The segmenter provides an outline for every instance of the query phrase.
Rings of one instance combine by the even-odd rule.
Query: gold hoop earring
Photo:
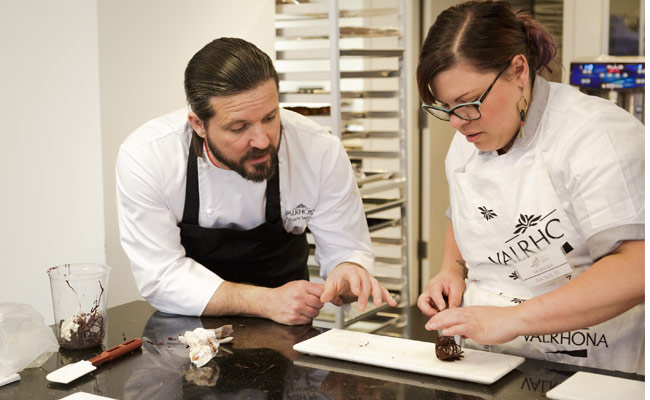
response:
[[[528,107],[528,103],[524,96],[522,95],[517,103],[517,109],[519,113],[520,119],[520,126],[518,136],[521,138],[525,137],[524,136],[524,130],[523,128],[527,111]],[[522,104],[522,99],[523,101],[523,107]]]

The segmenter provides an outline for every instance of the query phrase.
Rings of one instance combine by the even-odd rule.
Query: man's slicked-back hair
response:
[[[185,70],[184,85],[187,100],[192,110],[202,120],[206,127],[209,120],[214,116],[215,112],[210,104],[210,98],[217,96],[226,96],[233,95],[256,88],[270,79],[274,79],[278,88],[279,78],[270,57],[253,44],[242,39],[225,37],[216,39],[205,46],[192,57]],[[201,148],[203,140],[194,132],[193,143],[197,154],[202,154]]]

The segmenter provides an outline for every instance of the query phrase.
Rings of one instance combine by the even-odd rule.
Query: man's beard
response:
[[[245,179],[255,182],[262,182],[272,177],[278,164],[278,149],[280,145],[282,134],[281,128],[277,147],[270,143],[266,149],[252,148],[241,157],[239,161],[232,160],[228,158],[206,137],[207,146],[212,154],[217,160],[230,169],[236,172]],[[264,162],[252,165],[252,170],[247,169],[244,164],[249,160],[261,157],[270,153],[270,159]]]

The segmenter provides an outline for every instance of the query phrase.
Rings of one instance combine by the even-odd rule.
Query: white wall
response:
[[[98,53],[97,40],[97,10],[95,1],[79,0],[1,0],[0,5],[0,47],[2,54],[0,64],[0,115],[2,144],[0,148],[0,184],[2,188],[0,199],[0,241],[1,257],[0,302],[17,302],[33,305],[51,324],[53,320],[49,281],[45,270],[54,265],[78,262],[105,262],[102,178],[102,161],[100,129]]]
[[[109,288],[109,307],[139,298],[127,260],[119,246],[115,207],[114,164],[119,144],[130,132],[149,119],[184,105],[183,72],[189,58],[212,39],[222,36],[236,36],[252,41],[274,58],[273,0],[249,0],[227,1],[197,0],[190,2],[167,0],[1,0],[0,5],[0,120],[2,124],[2,144],[0,155],[2,193],[0,207],[3,211],[0,223],[0,248],[2,252],[0,288],[0,301],[32,304],[51,324],[53,320],[47,267],[63,263],[86,262],[107,263],[112,266]]]
[[[186,105],[183,87],[183,73],[189,59],[203,46],[218,37],[227,36],[239,37],[251,41],[274,58],[274,0],[239,0],[235,2],[222,0],[195,0],[188,2],[173,0],[99,0],[99,49],[101,100],[103,179],[104,189],[107,263],[112,266],[109,307],[140,298],[133,280],[128,260],[120,246],[116,210],[114,166],[119,145],[129,133],[148,120]]]

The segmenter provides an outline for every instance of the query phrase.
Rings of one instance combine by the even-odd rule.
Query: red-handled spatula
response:
[[[66,384],[94,370],[100,365],[104,363],[115,359],[121,356],[132,352],[138,349],[142,346],[142,342],[140,338],[135,338],[121,344],[105,351],[99,355],[88,360],[83,360],[60,368],[48,374],[46,377],[47,381]]]

